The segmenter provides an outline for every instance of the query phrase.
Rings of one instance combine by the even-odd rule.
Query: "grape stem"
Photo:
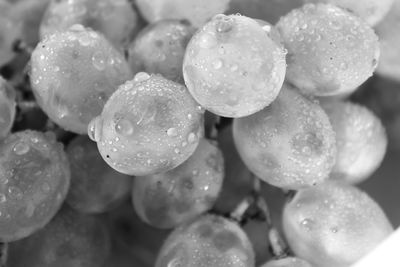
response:
[[[248,196],[240,202],[236,208],[232,211],[229,217],[239,223],[241,223],[243,220],[248,209],[252,206],[255,201],[254,197],[252,196]]]
[[[5,267],[6,265],[7,256],[8,248],[8,244],[6,243],[0,242],[0,267]]]

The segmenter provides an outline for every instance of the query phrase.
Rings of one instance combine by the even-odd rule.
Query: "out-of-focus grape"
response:
[[[130,195],[132,183],[132,177],[122,174],[117,172],[106,164],[100,155],[95,142],[94,144],[87,136],[79,136],[70,143],[67,148],[67,153],[71,167],[71,184],[69,192],[66,199],[67,204],[76,210],[85,213],[99,213],[107,211],[114,208]]]
[[[108,230],[99,218],[81,214],[64,207],[46,227],[31,236],[27,238],[13,243],[9,250],[8,267],[14,267],[99,267],[104,263],[110,252],[110,238]]]
[[[67,31],[56,33],[41,41],[32,53],[31,62],[31,83],[37,102],[52,120],[63,128],[81,134],[87,133],[87,126],[91,119],[100,114],[103,107],[108,98],[117,88],[121,84],[131,78],[131,72],[127,63],[121,54],[111,46],[104,36],[80,25],[74,25]]]
[[[336,162],[332,170],[331,177],[343,180],[350,183],[358,183],[368,178],[380,165],[385,155],[388,141],[385,131],[380,120],[369,110],[362,106],[348,102],[334,101],[323,101],[321,103],[329,118],[336,135],[337,154],[336,158]]]
[[[298,191],[292,200],[286,204],[283,213],[283,228],[290,247],[296,255],[308,261],[315,266],[326,267],[347,267],[354,263],[373,249],[393,232],[393,228],[386,216],[378,204],[365,193],[352,186],[337,182],[327,182],[318,186]]]
[[[141,13],[148,22],[153,23],[165,19],[184,19],[189,21],[193,26],[198,27],[202,26],[205,23],[212,17],[217,14],[222,13],[228,9],[230,0],[200,0],[202,1],[194,0],[154,0],[150,1],[146,0],[136,0],[136,5]]]
[[[201,139],[196,150],[190,158],[177,167],[169,171],[163,173],[135,178],[132,195],[134,205],[136,211],[143,220],[153,226],[160,228],[172,228],[190,220],[210,209],[214,204],[221,189],[224,175],[224,163],[222,154],[216,145],[205,139]]]
[[[327,116],[319,104],[304,97],[290,87],[285,85],[278,97],[270,106],[257,113],[250,116],[234,120],[233,129],[235,143],[241,157],[251,171],[261,179],[275,186],[288,189],[296,189],[314,185],[326,180],[335,162],[336,154],[335,135]]]
[[[25,131],[12,134],[0,143],[0,241],[14,241],[26,237],[46,225],[59,209],[67,193],[70,182],[70,167],[62,145],[56,142],[54,134],[48,133],[45,134],[34,131]]]
[[[309,263],[299,258],[293,257],[288,257],[286,258],[279,259],[275,260],[272,260],[268,262],[261,266],[262,267],[312,267]]]
[[[215,267],[237,267],[255,267],[254,256],[254,252],[251,244],[243,230],[234,222],[222,217],[211,215],[205,215],[187,224],[183,225],[172,232],[165,242],[159,254],[155,267],[183,266],[194,267],[212,266]]]
[[[340,7],[349,11],[360,17],[366,21],[373,26],[380,22],[386,15],[389,11],[392,5],[394,0],[361,0],[363,1],[355,0],[303,0],[304,3],[322,3],[331,4]]]
[[[183,82],[182,65],[183,60],[187,44],[194,33],[194,28],[184,21],[174,20],[163,20],[148,26],[141,31],[130,45],[128,50],[129,56],[128,61],[134,73],[142,71],[150,73],[157,73],[162,75],[166,78],[178,82]]]
[[[15,118],[16,108],[15,93],[13,88],[0,76],[0,140],[4,138],[9,134]]]
[[[3,1],[5,0],[0,0],[0,67],[8,62],[15,56],[15,52],[13,50],[13,46],[15,42],[21,38],[22,34],[22,22],[17,20],[11,13],[12,7],[10,3]]]
[[[204,111],[193,99],[185,87],[158,75],[150,75],[141,71],[133,79],[120,86],[107,102],[101,115],[92,120],[88,128],[88,133],[92,140],[96,141],[100,152],[105,161],[114,169],[123,173],[137,176],[141,176],[164,172],[174,168],[182,163],[193,154],[203,134],[203,115]]]
[[[288,51],[287,61],[288,65],[286,79],[304,92],[319,96],[345,94],[351,93],[360,85],[371,76],[377,65],[380,52],[378,38],[371,27],[360,18],[338,7],[327,4],[307,4],[300,8],[292,11],[277,22],[277,28],[280,32],[284,44]]]
[[[200,30],[195,34],[188,44],[183,64],[183,72],[185,83],[193,96],[203,107],[218,115],[228,117],[243,117],[254,113],[269,105],[277,96],[282,86],[286,70],[285,51],[277,38],[279,36],[272,26],[265,22],[261,26],[258,21],[239,15],[217,15]]]
[[[303,0],[231,0],[230,7],[226,13],[229,14],[234,14],[238,13],[252,18],[265,20],[270,23],[274,24],[278,21],[280,17],[285,15],[293,9],[300,7],[303,3]]]
[[[40,36],[43,38],[54,33],[67,30],[74,24],[81,24],[94,30],[103,33],[106,38],[118,49],[124,48],[130,40],[137,24],[137,15],[129,0],[52,0],[45,14],[40,27]]]
[[[381,54],[379,63],[377,69],[377,73],[383,76],[396,80],[400,83],[400,52],[398,48],[400,41],[400,31],[398,30],[400,27],[400,0],[394,0],[393,6],[388,14],[381,23],[376,26],[376,31],[380,39],[381,50]]]

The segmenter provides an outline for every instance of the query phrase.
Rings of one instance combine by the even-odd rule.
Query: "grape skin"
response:
[[[262,267],[312,267],[309,263],[299,258],[293,257],[288,257],[282,259],[272,260],[268,262],[261,266]]]
[[[134,30],[137,25],[137,15],[131,4],[128,0],[53,0],[48,7],[42,21],[40,28],[40,34],[41,38],[53,34],[57,32],[66,30],[75,24],[81,24],[94,30],[100,32],[118,49],[125,47],[130,40]]]
[[[177,20],[162,20],[148,26],[141,31],[130,45],[128,50],[129,56],[128,61],[134,73],[142,71],[150,73],[156,73],[160,74],[166,78],[178,82],[183,83],[182,64],[187,44],[194,33],[195,29],[186,22]]]
[[[53,121],[65,129],[76,133],[83,134],[87,133],[87,126],[91,119],[100,114],[105,102],[118,86],[132,77],[129,66],[121,54],[100,34],[79,25],[73,25],[68,31],[57,33],[46,38],[40,42],[33,52],[31,59],[31,73],[30,77],[33,91],[39,105]]]
[[[283,213],[283,229],[288,242],[291,248],[296,255],[308,261],[315,266],[326,267],[347,267],[354,263],[369,252],[393,232],[393,228],[386,216],[378,204],[365,193],[355,187],[338,182],[327,182],[318,186],[300,190],[285,207]]]
[[[196,0],[154,0],[150,1],[146,0],[136,0],[136,6],[144,17],[150,24],[164,19],[184,19],[189,21],[194,27],[199,27],[206,23],[211,18],[215,15],[220,13],[224,13],[228,8],[230,0],[204,0],[200,1]]]
[[[241,117],[253,114],[268,105],[276,98],[282,85],[286,71],[285,52],[282,45],[274,37],[271,24],[262,26],[256,21],[250,18],[238,15],[217,15],[193,36],[188,45],[183,64],[183,71],[185,83],[195,99],[208,110],[218,115],[228,117]]]
[[[177,83],[170,81],[159,75],[150,75],[142,72],[137,74],[134,79],[120,86],[107,102],[101,115],[92,120],[88,128],[88,133],[92,140],[96,141],[101,155],[106,162],[117,171],[130,175],[143,176],[167,171],[181,164],[193,154],[203,134],[203,111],[193,99],[185,87]]]
[[[242,159],[250,170],[261,179],[277,187],[288,189],[297,189],[317,184],[326,180],[335,162],[336,153],[335,136],[334,132],[327,116],[318,103],[310,101],[285,84],[278,97],[270,106],[255,114],[247,117],[235,119],[233,125],[233,132],[235,144]]]
[[[322,106],[326,112],[329,118],[336,135],[337,152],[336,163],[333,167],[331,177],[344,180],[349,183],[360,183],[369,177],[381,164],[386,152],[388,142],[385,130],[379,118],[374,115],[370,110],[362,106],[348,102],[333,101],[322,102]]]
[[[110,252],[110,237],[107,229],[99,218],[77,213],[69,208],[64,207],[46,227],[29,237],[19,241],[10,244],[8,266],[11,267],[98,267],[104,263]]]
[[[155,267],[183,266],[192,267],[205,267],[209,266],[218,267],[255,267],[254,252],[251,243],[243,230],[234,222],[222,217],[213,215],[205,215],[189,223],[183,225],[172,232],[165,242],[160,252],[156,262]]]
[[[394,1],[395,0],[301,0],[305,3],[322,3],[331,4],[340,7],[349,11],[362,18],[372,26],[377,24],[386,16],[390,9]]]
[[[67,147],[67,153],[71,167],[71,184],[69,192],[66,199],[66,203],[71,207],[76,210],[83,213],[100,213],[108,211],[114,208],[124,200],[128,198],[131,191],[132,183],[132,177],[118,173],[107,165],[99,154],[96,144],[90,140],[87,136],[80,136],[72,140]]]
[[[14,241],[26,237],[46,225],[59,209],[66,196],[70,182],[70,167],[62,145],[56,142],[54,137],[51,133],[45,134],[39,132],[27,130],[28,131],[18,132],[10,135],[0,143],[0,241]]]
[[[11,88],[5,80],[0,76],[0,140],[6,137],[10,132],[12,126],[14,122],[16,113],[16,103],[15,98],[16,96],[13,88]]]
[[[378,38],[372,29],[363,20],[340,8],[326,4],[306,4],[302,8],[296,9],[280,19],[276,26],[280,33],[284,44],[288,51],[287,61],[288,65],[286,79],[307,94],[322,96],[344,94],[349,94],[371,76],[377,65],[380,52]]]
[[[5,0],[0,0],[0,67],[7,63],[15,56],[15,52],[13,50],[13,43],[21,37],[22,33],[22,23],[12,16],[11,13],[12,7],[10,3],[3,1]]]
[[[133,202],[137,214],[146,222],[155,227],[162,228],[172,228],[184,222],[188,221],[210,209],[213,205],[221,190],[224,174],[224,163],[222,153],[216,146],[206,139],[201,139],[196,150],[190,158],[177,167],[167,172],[153,175],[135,178],[132,194]]]
[[[398,82],[400,81],[400,53],[398,49],[398,45],[400,41],[400,33],[398,30],[400,26],[400,0],[394,0],[394,2],[390,12],[388,14],[383,21],[376,26],[376,31],[380,39],[381,50],[381,54],[380,61],[377,68],[377,73],[383,76],[394,80]]]

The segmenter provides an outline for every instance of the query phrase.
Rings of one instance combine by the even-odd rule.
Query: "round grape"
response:
[[[41,24],[40,29],[40,35],[42,38],[60,31],[64,31],[75,24],[81,24],[94,30],[102,33],[116,48],[120,49],[127,45],[131,38],[134,30],[137,25],[137,15],[129,0],[53,0],[48,7]]]
[[[10,3],[3,1],[5,0],[0,0],[0,67],[7,63],[15,56],[15,52],[13,50],[13,46],[15,42],[21,38],[22,34],[22,23],[15,18],[11,13],[12,7]]]
[[[9,258],[6,266],[14,267],[98,267],[103,265],[110,252],[110,237],[107,229],[98,218],[87,215],[80,214],[74,211],[64,207],[46,227],[29,237],[25,239],[12,243],[9,249]]]
[[[241,157],[249,169],[261,179],[275,186],[288,189],[296,189],[317,184],[327,179],[334,164],[336,155],[335,136],[334,132],[327,116],[318,103],[312,102],[289,87],[285,85],[278,97],[270,106],[259,112],[250,116],[234,120],[233,127],[234,141]]]
[[[170,81],[159,75],[150,75],[141,71],[133,79],[120,86],[107,102],[101,115],[92,120],[88,128],[88,133],[92,140],[96,141],[101,155],[110,166],[120,172],[137,176],[143,176],[167,171],[181,164],[193,154],[203,134],[203,111],[193,99],[185,87],[177,83]]]
[[[376,31],[380,39],[381,49],[381,55],[378,67],[377,68],[377,73],[383,76],[388,78],[393,79],[399,82],[400,80],[400,53],[398,47],[399,42],[400,44],[400,31],[398,30],[400,26],[400,0],[394,0],[394,3],[390,11],[383,21],[376,26]]]
[[[10,135],[0,143],[0,241],[14,241],[26,237],[46,225],[59,209],[67,193],[70,182],[70,170],[68,161],[63,149],[62,145],[56,142],[55,136],[50,133],[44,134],[39,132],[26,130],[28,131],[18,132]]]
[[[78,25],[74,25],[67,31],[57,33],[46,38],[36,47],[32,54],[31,61],[31,77],[32,88],[38,103],[51,119],[63,128],[70,131],[82,134],[87,133],[87,126],[91,119],[100,114],[103,107],[108,98],[117,88],[121,84],[132,77],[130,69],[123,56],[116,50],[109,43],[102,35]]]
[[[193,155],[187,160],[176,168],[166,172],[149,176],[139,177],[135,178],[132,195],[134,207],[141,219],[146,222],[155,227],[162,228],[172,228],[184,222],[188,221],[210,209],[215,202],[221,189],[224,175],[224,163],[221,151],[212,143],[206,139],[202,139]]]
[[[355,187],[337,182],[327,182],[321,185],[301,190],[286,205],[283,212],[283,228],[288,242],[291,248],[296,255],[308,261],[315,266],[326,267],[343,267],[351,265],[368,253],[392,233],[393,229],[385,214],[375,201],[366,194]]]
[[[0,76],[0,140],[6,137],[10,132],[12,126],[14,122],[16,113],[16,103],[15,99],[16,95],[13,88]]]
[[[142,71],[161,74],[166,78],[174,81],[183,83],[182,64],[187,44],[192,36],[195,29],[184,21],[174,20],[163,20],[148,26],[140,32],[133,42],[130,44],[128,52],[129,56],[128,61],[134,73]]]
[[[262,267],[312,267],[309,263],[299,258],[295,257],[288,257],[286,258],[279,259],[275,260],[272,260],[268,262],[261,266]]]
[[[306,93],[321,96],[351,93],[368,78],[371,76],[377,65],[380,52],[378,38],[368,24],[354,15],[338,7],[327,4],[306,4],[302,8],[296,9],[280,19],[276,26],[280,32],[285,46],[288,50],[287,63],[287,80]]]
[[[286,69],[285,57],[286,53],[282,45],[275,39],[276,33],[270,24],[261,25],[256,21],[248,17],[237,15],[217,15],[200,30],[195,34],[188,44],[183,64],[184,80],[193,97],[205,108],[218,115],[228,117],[243,117],[254,113],[269,105],[277,96],[282,86]]]
[[[329,118],[336,135],[337,152],[336,163],[333,168],[331,176],[336,178],[343,179],[347,182],[352,183],[358,183],[369,177],[380,165],[385,155],[388,142],[385,130],[379,118],[366,108],[359,105],[348,102],[332,101],[322,102],[322,106],[326,112]]]
[[[303,0],[304,3],[316,3],[314,4],[322,3],[331,4],[340,7],[349,11],[353,13],[359,17],[365,20],[369,24],[373,26],[375,25],[383,19],[389,11],[392,5],[394,0],[334,0]]]
[[[202,267],[206,266],[221,267],[255,267],[254,252],[251,243],[243,230],[234,222],[219,216],[209,215],[205,215],[187,224],[183,225],[172,232],[165,242],[160,252],[156,262],[155,267],[183,266],[192,267]]]
[[[69,192],[66,199],[67,204],[76,210],[85,213],[99,213],[108,211],[114,208],[124,200],[128,198],[131,191],[132,181],[131,177],[117,172],[106,164],[100,155],[95,142],[94,144],[87,136],[79,136],[70,143],[67,148],[67,153],[71,167],[71,184]]]
[[[136,0],[136,6],[147,21],[153,23],[165,19],[184,19],[189,21],[194,27],[199,27],[206,23],[211,18],[215,15],[224,12],[228,9],[230,0],[200,0],[202,1],[194,0],[154,0],[150,1],[146,0]]]

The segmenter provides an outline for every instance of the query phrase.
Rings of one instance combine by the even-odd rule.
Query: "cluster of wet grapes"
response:
[[[0,1],[0,266],[15,267],[290,267],[348,267],[369,253],[394,231],[392,224],[376,201],[359,187],[379,168],[389,148],[400,142],[400,50],[400,0],[4,0]]]

